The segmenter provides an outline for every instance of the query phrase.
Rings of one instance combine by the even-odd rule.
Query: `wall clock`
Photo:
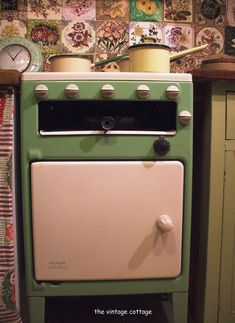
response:
[[[0,41],[0,69],[12,69],[17,70],[20,72],[37,72],[42,70],[43,64],[43,60],[41,52],[39,48],[32,42],[24,38],[15,38],[5,39]]]

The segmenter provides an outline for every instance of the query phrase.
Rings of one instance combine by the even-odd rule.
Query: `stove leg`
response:
[[[45,323],[45,297],[28,297],[29,315],[29,323]]]
[[[173,323],[187,323],[188,309],[188,294],[187,292],[181,293],[172,293],[172,305],[173,319]]]

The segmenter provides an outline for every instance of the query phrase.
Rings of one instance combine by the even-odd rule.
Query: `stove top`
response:
[[[73,72],[75,73],[67,72],[41,72],[37,73],[22,73],[22,80],[55,80],[55,81],[62,80],[138,80],[161,81],[169,81],[188,82],[192,82],[192,75],[184,73],[147,73],[125,72]]]

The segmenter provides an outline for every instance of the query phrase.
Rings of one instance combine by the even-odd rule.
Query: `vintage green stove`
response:
[[[24,234],[27,293],[30,323],[45,323],[45,302],[49,297],[109,295],[156,294],[167,293],[171,297],[174,323],[186,323],[189,273],[192,177],[192,129],[193,99],[192,79],[190,74],[128,73],[23,73],[21,87],[21,150]]]

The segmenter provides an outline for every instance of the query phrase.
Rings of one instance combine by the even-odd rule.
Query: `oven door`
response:
[[[89,280],[108,280],[176,277],[181,273],[181,257],[184,167],[180,161],[82,161],[70,162],[66,161],[44,162],[32,162],[31,168],[32,223],[33,231],[34,271],[36,280],[44,281]]]

